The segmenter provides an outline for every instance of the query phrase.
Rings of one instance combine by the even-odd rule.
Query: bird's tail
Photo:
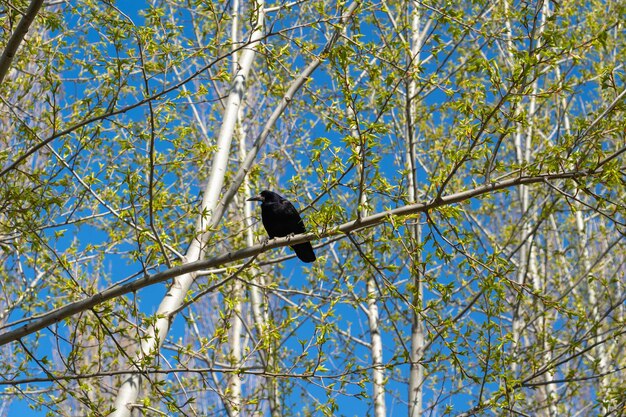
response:
[[[313,250],[312,245],[308,242],[303,243],[291,246],[291,247],[295,252],[298,258],[304,262],[308,263],[316,261],[316,256]]]

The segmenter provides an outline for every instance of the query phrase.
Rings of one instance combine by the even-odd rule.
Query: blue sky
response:
[[[437,248],[442,247],[444,254],[452,254],[455,250],[434,230],[425,225],[424,232],[426,243],[423,252],[434,257],[428,261],[427,268],[442,268],[437,271],[429,271],[428,279],[435,278],[425,289],[425,301],[444,303],[442,308],[429,310],[443,315],[442,321],[453,317],[464,307],[463,303],[480,289],[483,284],[494,277],[481,269],[476,274],[468,265],[459,263],[457,257],[448,265],[436,256]],[[307,281],[309,266],[303,266],[296,258],[283,263],[282,275],[289,278],[288,288],[301,291],[315,290],[321,293],[332,285],[333,279],[337,279],[342,293],[334,307],[334,316],[328,320],[335,320],[341,329],[351,331],[353,335],[367,339],[367,327],[363,312],[356,307],[347,288],[349,284],[353,284],[355,293],[361,296],[366,293],[364,279],[366,275],[329,276],[333,271],[330,267],[324,268],[324,264],[318,265],[323,273],[328,273],[327,280],[316,282]],[[450,397],[444,397],[442,403],[448,404],[461,411],[471,407],[470,401],[476,398],[480,384],[472,383],[470,378],[458,378],[459,372],[466,372],[472,376],[481,377],[482,371],[476,364],[480,356],[480,347],[470,345],[465,352],[455,352],[439,338],[433,342],[429,352],[432,356],[441,355],[437,362],[427,365],[433,367],[434,376],[440,379],[438,386],[445,395],[452,393]],[[465,331],[490,332],[489,342],[502,343],[502,350],[509,349],[504,336],[486,325],[495,323],[507,327],[506,318],[487,317],[485,312],[503,300],[489,290],[479,299],[473,309],[455,324],[458,334],[450,336],[450,340],[462,339]],[[389,370],[387,405],[389,414],[406,415],[406,406],[402,404],[407,395],[405,382],[399,380],[408,376],[408,365],[403,364]],[[371,414],[370,399],[364,400],[359,395],[361,388],[351,382],[342,394],[337,394],[339,409],[337,415],[349,416]],[[384,304],[379,304],[382,319],[385,361],[391,361],[400,341],[394,340],[395,334],[388,317],[398,310],[397,300],[389,300]],[[107,279],[116,282],[140,270],[140,265],[130,262],[124,253],[107,257],[103,270]],[[403,174],[396,164],[394,152],[400,138],[391,133],[381,139],[384,145],[377,149],[383,159],[380,170],[385,170],[387,179],[400,179]],[[56,240],[57,249],[61,251],[78,239],[81,249],[93,244],[106,242],[109,237],[93,227],[82,227],[76,235],[71,232]],[[298,191],[299,184],[293,180],[298,173],[287,165],[283,173],[272,173],[267,182],[276,180],[281,188],[290,190],[288,197],[301,207],[309,203],[309,194]],[[301,114],[302,119],[319,117],[323,121],[309,131],[313,137],[328,137],[332,147],[339,149],[338,154],[344,157],[350,154],[344,136],[333,128],[327,129],[321,114]],[[318,387],[319,383],[330,383],[330,380],[312,382],[298,381],[299,391],[295,390],[287,401],[303,408],[312,404],[306,402],[307,394],[324,401],[329,390]],[[297,318],[297,324],[292,336],[285,339],[285,347],[296,352],[301,348],[300,341],[310,341],[316,334],[316,323],[302,316]],[[167,284],[157,284],[139,291],[135,296],[142,313],[149,314],[155,311],[165,292]],[[364,367],[368,367],[370,354],[368,349],[355,343],[349,355],[339,354],[333,359],[338,365],[328,373],[333,373],[350,361]],[[454,117],[442,111],[430,115],[429,123],[441,127],[442,140],[454,134]],[[393,278],[401,293],[407,293],[407,271],[395,276],[392,269],[402,262],[390,255],[388,265],[380,265],[386,278]],[[430,95],[424,95],[425,104],[455,103],[464,91],[450,91],[450,96],[446,95],[441,88],[434,88]],[[117,6],[139,26],[145,22],[140,14],[145,2],[127,2]],[[57,339],[49,330],[41,332],[41,342],[36,353],[39,358],[46,356],[56,347]],[[34,416],[45,415],[45,409],[37,413],[30,410],[27,399],[12,402],[9,415],[25,414]],[[170,340],[177,340],[184,337],[187,324],[182,316],[189,312],[185,311],[176,318],[169,336]],[[176,153],[170,139],[177,134],[168,130],[157,144],[158,150],[164,153]],[[102,138],[112,140],[115,136],[117,126],[114,119],[101,122],[103,129]],[[208,297],[192,307],[195,314],[210,314],[209,308],[215,300]],[[321,68],[316,72],[314,81],[320,84],[335,82],[333,75]],[[147,109],[143,106],[129,112],[124,116],[136,121],[146,121]],[[452,300],[442,300],[437,288],[447,285],[451,287],[456,298]],[[76,85],[68,82],[66,99],[70,101],[83,93]],[[106,34],[99,33],[99,28],[95,27],[89,33],[87,39],[95,43],[106,39]],[[312,313],[320,315],[330,309],[328,301],[320,301],[312,307]],[[471,248],[474,255],[488,257],[495,248],[487,246]],[[342,348],[339,342],[331,341],[324,345],[324,351],[328,356]],[[354,169],[339,186],[345,191],[353,185],[356,174]],[[353,200],[347,202],[344,207],[346,220],[353,218],[356,205]],[[374,210],[384,210],[388,201],[378,195],[374,195]],[[327,202],[334,202],[330,196],[319,200],[314,210],[306,211],[305,216],[315,217],[313,212]],[[87,168],[97,172],[96,178],[103,179],[107,176],[106,166],[96,168],[95,164]],[[264,255],[268,260],[290,252],[290,249],[281,249]],[[375,114],[376,109],[367,108],[359,115],[365,122]],[[304,149],[294,157],[305,162],[310,158],[310,149]],[[469,228],[465,229],[470,222],[465,220],[451,221],[464,232],[470,233]],[[406,321],[398,324],[402,337],[410,335],[410,330]],[[435,399],[439,392],[435,389],[426,391],[425,404]],[[189,199],[196,198],[201,189],[201,184],[194,184],[191,188]],[[436,58],[425,66],[424,72],[437,72]],[[296,294],[289,294],[290,300],[297,303],[306,301],[307,297]],[[477,198],[469,203],[472,208],[479,208],[483,202]],[[418,179],[426,183],[430,178],[420,169]],[[470,188],[475,178],[467,176],[462,184]],[[326,254],[328,265],[335,262],[325,247],[321,252]],[[265,118],[266,112],[250,112],[251,117]],[[108,53],[113,57],[118,51],[104,43]],[[17,309],[11,317],[11,321],[19,319],[22,312]],[[496,381],[489,381],[485,386],[489,389],[497,389]],[[298,56],[294,60],[298,68],[304,65],[304,60]],[[220,121],[216,121],[209,127],[213,130],[208,135],[214,134]],[[117,246],[121,250],[129,250],[135,247],[131,244]],[[166,359],[174,360],[174,352],[164,351]],[[185,104],[182,99],[175,104],[184,112]],[[80,75],[77,68],[75,72],[69,71],[68,76],[76,77]],[[388,116],[382,121],[391,126],[394,122]],[[452,234],[445,236],[454,243],[458,238]],[[391,226],[384,224],[377,232],[386,231]],[[135,73],[128,77],[136,82],[140,77]],[[364,391],[371,396],[371,385],[367,384]],[[162,171],[166,182],[175,180]],[[452,140],[451,144],[461,146],[462,140]],[[78,23],[75,17],[68,16],[67,21]],[[309,193],[314,197],[318,188],[311,188]],[[375,274],[379,285],[383,285],[381,276]],[[61,351],[67,353],[68,345],[61,345]],[[577,98],[589,98],[592,96],[582,93]],[[485,100],[493,100],[494,96],[490,92]],[[179,91],[171,92],[171,97],[178,97]],[[460,57],[452,53],[450,57],[451,61]],[[339,266],[350,259],[339,259]],[[49,294],[43,291],[38,295],[43,298]],[[259,217],[259,208],[255,207],[255,217]],[[331,104],[337,97],[326,98]],[[455,355],[463,360],[454,363]],[[313,182],[320,180],[312,173]],[[403,233],[404,227],[399,225],[399,233]],[[427,150],[423,150],[426,157],[431,157]],[[301,133],[295,128],[289,132]],[[105,285],[103,277],[98,284]],[[467,281],[466,287],[462,287],[463,280]],[[342,256],[350,251],[338,252]],[[384,72],[389,69],[381,64]],[[312,82],[311,91],[317,86]],[[40,387],[44,388],[50,384],[41,384]],[[494,221],[505,223],[501,218]],[[53,147],[62,145],[53,142]],[[268,146],[267,151],[276,150]],[[555,328],[563,322],[557,321]],[[121,102],[119,106],[130,104]],[[206,278],[201,278],[201,282],[206,282]],[[140,149],[136,154],[142,156]],[[173,122],[172,127],[179,127]],[[128,134],[138,133],[123,131]]]

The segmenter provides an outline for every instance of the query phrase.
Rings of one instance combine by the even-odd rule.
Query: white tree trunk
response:
[[[544,380],[547,384],[543,386],[538,390],[539,402],[547,404],[547,408],[542,410],[542,414],[552,417],[557,416],[556,398],[557,397],[555,384],[551,383],[554,379],[553,373],[548,372],[544,374]],[[536,110],[536,99],[539,88],[537,78],[533,83],[533,93],[531,96],[528,118],[528,127],[525,162],[529,162],[531,158],[532,141],[534,132],[533,131],[534,127],[533,123]],[[539,318],[539,328],[541,333],[537,335],[537,339],[541,339],[544,349],[544,364],[549,364],[552,359],[552,352],[548,340],[548,334],[552,325],[549,319],[546,315],[542,314]],[[530,251],[529,265],[528,269],[533,280],[533,287],[538,290],[542,290],[545,286],[541,280],[538,272],[535,245],[531,246]],[[550,14],[549,1],[543,3],[537,38],[537,48],[541,47],[541,34],[544,33],[546,21]],[[527,236],[530,231],[530,224],[528,224],[528,234],[525,230],[524,236]],[[537,222],[536,214],[533,214],[533,223]],[[529,240],[528,245],[532,244],[532,240]]]
[[[233,306],[230,313],[230,325],[228,337],[230,349],[228,360],[233,368],[241,367],[242,357],[241,337],[243,325],[241,320],[242,312],[243,286],[239,280],[234,280],[231,287],[232,291],[231,297]],[[228,413],[230,417],[240,417],[242,409],[242,396],[241,379],[237,373],[231,373],[229,376],[227,395],[225,403]],[[239,41],[239,0],[233,0],[232,5],[232,15],[231,30],[233,74],[237,74],[238,70],[238,53],[236,49]],[[246,135],[241,123],[243,119],[243,106],[238,106],[236,129],[239,142],[239,149],[241,160],[245,154],[246,140]],[[246,216],[246,208],[250,208],[245,201],[243,215]],[[248,229],[248,235],[252,232]],[[250,241],[247,246],[251,246]],[[247,221],[242,223],[246,225]]]
[[[264,0],[257,0],[253,6],[256,13],[256,21],[250,39],[249,44],[242,52],[238,70],[228,97],[222,124],[217,141],[217,151],[214,156],[212,163],[210,176],[205,189],[201,207],[201,215],[197,223],[198,237],[193,239],[185,256],[185,262],[193,262],[198,260],[206,249],[203,244],[207,239],[207,225],[219,220],[212,218],[212,213],[217,205],[222,188],[226,171],[233,133],[237,123],[238,113],[245,90],[245,82],[253,62],[257,48],[263,35],[264,7]],[[148,335],[141,343],[141,348],[134,360],[134,366],[141,369],[140,362],[145,358],[149,361],[157,355],[161,345],[169,331],[173,316],[172,312],[176,311],[182,304],[185,296],[195,278],[195,274],[185,274],[175,278],[166,295],[159,306],[156,315],[156,320],[149,330]],[[128,417],[132,414],[130,405],[136,402],[141,388],[142,378],[140,374],[133,374],[126,379],[119,388],[115,404],[114,417]]]
[[[380,296],[374,273],[367,273],[367,312],[370,335],[371,339],[372,373],[374,412],[374,417],[385,417],[386,413],[383,358],[382,347],[382,339],[379,328],[379,313],[377,303]],[[365,182],[366,171],[365,166],[366,161],[364,143],[356,147],[355,151],[359,156],[359,164],[357,168],[359,179],[359,201],[358,218],[365,218],[368,214],[367,206],[368,202],[368,197]],[[346,110],[348,120],[353,120],[351,131],[351,135],[357,139],[361,139],[360,133],[358,127],[358,120],[354,110],[349,104]],[[349,85],[349,90],[355,85]]]
[[[418,312],[423,310],[423,285],[421,273],[421,255],[414,251],[422,251],[419,247],[421,243],[421,227],[419,220],[415,220],[415,225],[409,227],[412,242],[409,247],[413,251],[411,265],[411,272],[413,276],[413,288],[410,354],[409,397],[409,417],[421,417],[423,408],[423,400],[424,368],[421,363],[423,357],[425,343],[424,326]],[[407,144],[406,161],[409,174],[408,178],[409,182],[408,187],[409,199],[411,203],[415,203],[417,196],[417,186],[415,152],[417,136],[414,125],[416,119],[415,96],[417,88],[414,78],[409,81],[407,103]],[[416,1],[411,1],[409,9],[409,16],[411,16],[411,43],[410,58],[416,73],[420,63],[420,52],[423,41],[421,34],[421,21],[420,4]]]
[[[587,233],[582,211],[578,209],[575,213],[577,232],[578,236],[579,250],[583,267],[585,271],[592,271],[592,266],[589,253]],[[591,274],[587,277],[588,303],[591,308],[590,315],[590,325],[599,320],[599,315],[597,291],[597,283]],[[605,344],[602,340],[604,336],[598,335],[598,330],[596,327],[593,331],[595,340],[598,344],[595,350],[595,354],[598,359],[598,373],[602,374],[606,374],[610,368]],[[597,395],[605,397],[609,388],[606,383],[606,377],[600,377]],[[608,412],[607,408],[603,408],[603,414]]]
[[[378,291],[374,276],[371,274],[367,281],[368,303],[368,319],[371,338],[372,369],[374,412],[374,417],[386,417],[384,377],[382,346],[382,340],[379,328],[379,318],[377,302],[378,296]]]

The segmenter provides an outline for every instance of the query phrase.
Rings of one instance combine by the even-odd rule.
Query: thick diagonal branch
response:
[[[381,212],[345,223],[330,229],[313,233],[305,233],[289,237],[273,239],[266,243],[253,246],[209,258],[188,263],[151,275],[146,275],[138,280],[108,289],[83,300],[78,301],[39,316],[27,324],[14,330],[0,334],[0,346],[19,339],[81,312],[91,309],[107,301],[123,295],[135,292],[145,287],[187,274],[227,264],[255,256],[272,249],[310,241],[321,238],[354,232],[361,229],[378,225],[391,218],[406,216],[429,211],[439,207],[465,201],[491,193],[512,188],[517,186],[534,184],[557,180],[583,178],[593,174],[590,172],[575,171],[562,173],[518,177],[502,181],[493,182],[479,187],[446,196],[434,201],[407,205],[391,210]],[[9,323],[5,328],[12,327]]]
[[[1,85],[8,71],[20,45],[34,20],[43,3],[43,0],[32,0],[28,8],[22,17],[16,29],[11,36],[0,58],[0,85]]]

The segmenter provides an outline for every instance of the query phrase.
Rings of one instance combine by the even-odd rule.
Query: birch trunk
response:
[[[232,308],[230,314],[230,326],[228,335],[230,350],[228,360],[233,368],[240,368],[242,359],[241,336],[243,324],[241,320],[242,314],[242,307],[243,289],[240,280],[233,280],[231,291],[232,301]],[[230,417],[240,417],[242,409],[242,398],[241,379],[237,373],[230,373],[228,380],[228,389],[226,392],[227,397],[225,403],[228,413]],[[239,41],[239,0],[233,0],[232,5],[232,20],[231,29],[233,74],[236,75],[238,70],[238,53],[236,49]],[[244,130],[241,123],[243,112],[243,107],[238,105],[236,128],[237,134],[239,141],[239,148],[240,156],[245,153],[245,146],[246,138]],[[245,210],[247,201],[244,205],[244,218],[246,215]]]
[[[375,417],[386,417],[386,412],[385,389],[382,344],[382,339],[379,327],[379,316],[378,303],[380,294],[374,273],[369,273],[367,280],[367,310],[368,322],[371,339],[372,371],[373,396]],[[368,212],[366,208],[367,202],[367,195],[364,187],[361,187],[361,194],[359,204],[362,208],[359,214],[359,218],[367,217]],[[362,185],[364,182],[365,173],[364,166],[365,160],[362,158],[359,168],[359,172]],[[357,151],[362,153],[362,146]]]
[[[548,406],[541,410],[541,414],[551,417],[557,416],[556,397],[556,388],[555,384],[551,383],[554,379],[553,374],[549,372],[544,375],[545,385],[537,392],[538,396],[538,403]],[[528,120],[528,127],[527,140],[525,152],[525,161],[530,163],[532,145],[534,124],[536,108],[536,98],[539,92],[538,77],[532,84],[533,92],[530,101]],[[547,314],[540,314],[538,327],[542,333],[536,335],[537,339],[542,343],[545,354],[543,358],[543,365],[549,364],[552,360],[552,351],[548,341],[548,334],[552,325]],[[535,246],[530,239],[527,245],[530,245],[529,264],[528,271],[529,269],[533,282],[533,287],[537,290],[541,291],[546,287],[540,278],[537,266],[537,259]],[[537,47],[538,49],[542,46],[541,36],[545,30],[546,21],[550,14],[550,3],[546,1],[542,4],[541,17],[537,37]],[[532,217],[534,224],[538,221],[535,212]],[[525,230],[524,236],[528,236],[531,225],[527,223],[528,229],[528,234]],[[527,187],[525,192],[528,193]],[[538,67],[535,71],[539,71]]]
[[[386,417],[385,391],[382,343],[382,339],[379,327],[379,312],[377,303],[379,299],[379,290],[375,280],[375,273],[368,273],[367,284],[367,310],[368,322],[371,340],[372,370],[373,397],[374,405],[374,417]],[[366,159],[364,154],[365,148],[363,142],[362,145],[357,147],[356,151],[360,156],[360,163],[358,167],[359,185],[359,206],[358,215],[359,219],[368,216],[368,210],[367,210],[368,198],[365,183],[365,165]],[[356,126],[358,124],[354,110],[349,106],[347,110],[349,118],[354,120],[353,127],[351,133],[353,137],[359,138],[360,134]]]
[[[253,275],[254,283],[247,288],[250,294],[250,307],[255,330],[259,339],[264,337],[267,330],[268,316],[267,310],[264,306],[266,305],[265,295],[259,290],[266,285],[261,274],[256,271]],[[245,199],[244,204],[244,214],[246,233],[246,245],[251,248],[254,244],[254,236],[252,219],[253,207],[253,203],[246,200],[254,194],[251,191],[247,175],[243,180],[243,190]],[[265,385],[269,401],[271,415],[275,415],[278,401],[275,396],[275,390],[268,388],[273,386],[270,378],[268,377]],[[272,350],[270,346],[267,351],[260,350],[259,353],[261,361],[266,368],[270,366],[268,361],[272,356]],[[240,143],[240,154],[241,162],[245,161],[247,155],[247,151],[245,141],[242,136]],[[252,414],[258,416],[263,415],[259,413]]]
[[[367,306],[366,313],[368,317],[368,325],[371,339],[370,350],[372,357],[372,376],[374,411],[374,417],[384,417],[386,413],[383,358],[382,349],[382,340],[379,327],[379,313],[377,304],[379,297],[379,291],[374,274],[368,272],[366,285],[367,297]],[[351,99],[347,96],[346,118],[351,121],[351,136],[361,142],[355,149],[358,159],[357,173],[359,181],[358,207],[357,212],[358,220],[367,217],[368,213],[367,205],[368,201],[367,189],[365,185],[366,173],[365,165],[366,161],[365,150],[365,144],[361,135],[357,115],[353,108]],[[350,83],[349,68],[347,66],[345,81],[347,91],[351,91],[360,78],[355,82]],[[344,28],[344,37],[348,38],[346,28]]]
[[[582,211],[578,209],[575,213],[576,223],[576,228],[578,236],[579,249],[583,267],[585,271],[592,271],[592,266],[588,246],[588,241],[586,229]],[[598,374],[603,375],[609,373],[608,358],[605,343],[601,341],[604,337],[598,334],[598,327],[592,330],[595,341],[599,344],[595,350],[595,355],[598,360]],[[597,291],[597,283],[590,273],[587,278],[588,298],[588,303],[591,308],[590,315],[591,320],[590,325],[595,325],[595,322],[599,320],[599,315]],[[609,388],[606,383],[606,377],[600,377],[597,395],[607,397],[606,394]],[[602,410],[602,415],[608,412],[606,405]]]
[[[213,211],[217,205],[224,181],[233,134],[235,129],[239,110],[245,90],[245,83],[254,59],[257,48],[263,35],[264,7],[264,0],[257,0],[253,6],[256,13],[256,18],[248,46],[243,50],[239,63],[239,69],[236,75],[227,100],[223,120],[217,141],[217,150],[212,161],[211,172],[204,193],[200,212],[201,216],[197,222],[197,233],[198,237],[193,239],[185,256],[185,263],[198,261],[205,250],[204,244],[208,239],[207,226],[220,220],[212,217]],[[159,306],[154,323],[149,329],[147,337],[142,340],[141,347],[133,362],[134,366],[141,369],[141,362],[148,361],[156,357],[173,321],[173,313],[182,305],[185,296],[195,278],[195,274],[188,273],[175,278],[166,295]],[[133,374],[126,379],[120,387],[114,404],[115,410],[113,417],[130,417],[132,408],[132,404],[136,402],[141,388],[142,378],[141,374]]]
[[[424,352],[425,340],[423,323],[418,313],[423,310],[423,284],[421,270],[421,226],[418,219],[414,225],[408,225],[411,240],[409,247],[413,253],[411,255],[411,274],[413,278],[413,284],[410,357],[409,394],[409,417],[422,417],[423,403],[423,386],[425,377],[424,368],[421,363]],[[415,95],[417,90],[415,79],[411,77],[407,90],[407,146],[406,161],[409,174],[408,178],[409,182],[408,187],[409,201],[412,203],[416,202],[417,194],[417,176],[415,156],[415,149],[417,137],[414,124],[416,117]],[[409,13],[411,17],[411,48],[410,52],[411,66],[414,70],[409,72],[418,73],[420,62],[420,52],[423,41],[420,30],[421,26],[420,4],[416,1],[412,1]]]
[[[382,365],[383,356],[382,351],[382,340],[379,328],[379,318],[377,302],[378,296],[377,286],[374,280],[374,276],[371,274],[367,281],[368,303],[368,319],[371,338],[372,369],[373,387],[374,417],[386,417],[384,377],[384,369]]]

